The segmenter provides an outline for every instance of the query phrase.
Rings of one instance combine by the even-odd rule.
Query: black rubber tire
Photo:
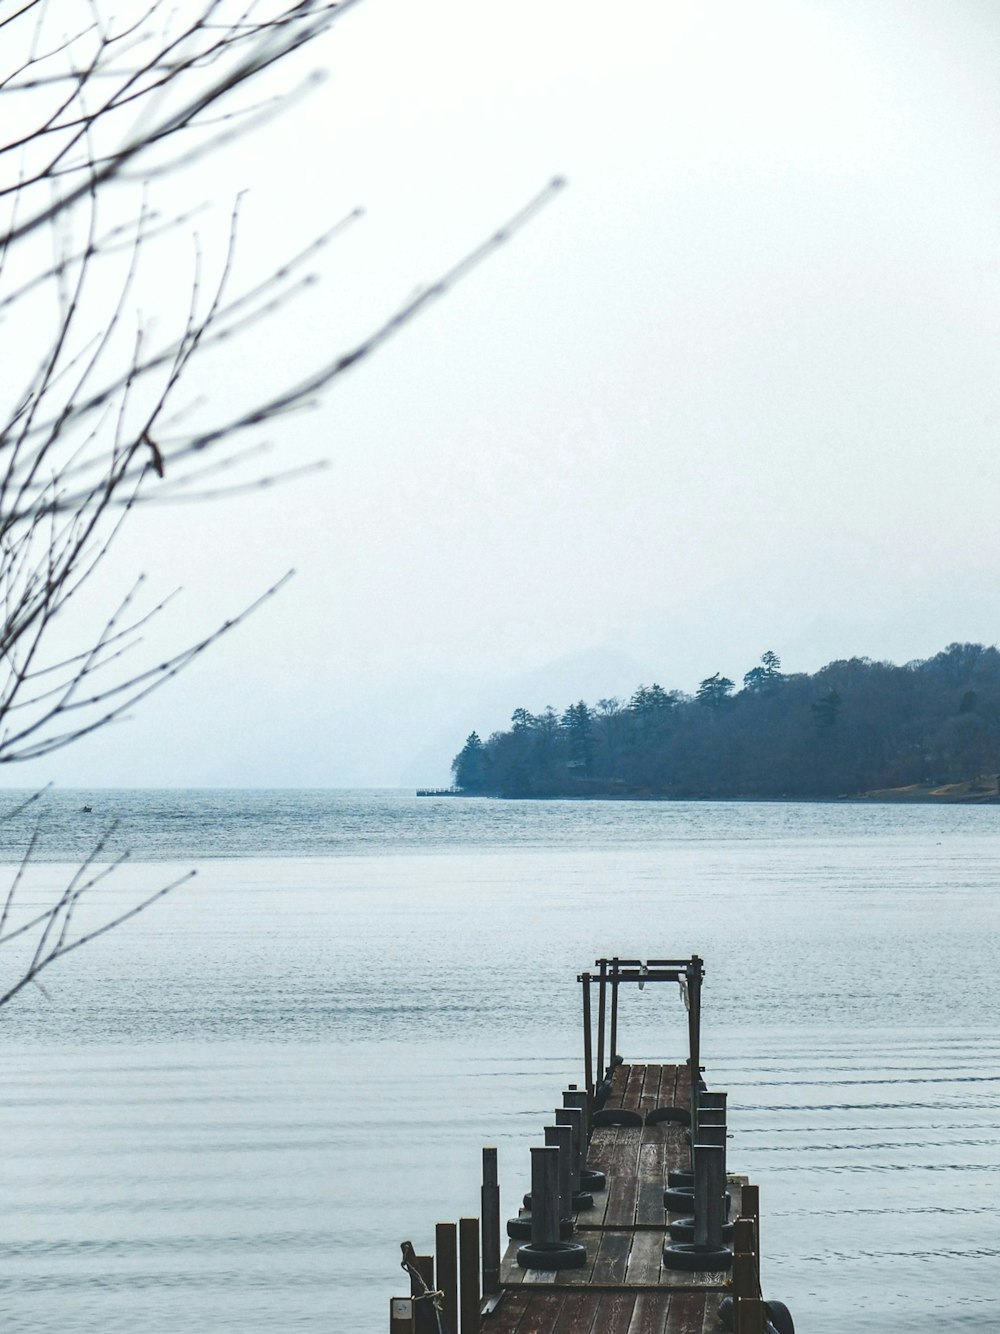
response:
[[[693,1172],[689,1171],[668,1172],[667,1182],[669,1188],[688,1187],[693,1187],[694,1181]]]
[[[644,1123],[642,1113],[626,1109],[609,1109],[605,1108],[594,1113],[591,1124],[596,1127],[617,1126],[626,1126],[641,1127]]]
[[[525,1269],[554,1270],[583,1267],[587,1260],[586,1248],[581,1244],[569,1240],[535,1245],[528,1243],[518,1248],[516,1255],[518,1265]]]
[[[667,1211],[675,1213],[689,1213],[693,1211],[694,1189],[693,1185],[689,1187],[668,1188],[664,1192],[664,1207]]]
[[[530,1240],[532,1233],[532,1219],[530,1215],[509,1219],[506,1225],[507,1236],[514,1240]],[[573,1219],[569,1218],[560,1219],[559,1235],[561,1240],[567,1240],[571,1238],[575,1230],[575,1225]]]
[[[588,1191],[600,1191],[606,1188],[607,1182],[605,1173],[599,1170],[588,1167],[583,1167],[580,1174],[582,1189]]]
[[[669,1188],[664,1191],[664,1207],[668,1212],[679,1213],[688,1213],[693,1212],[694,1202],[694,1187],[683,1187]],[[727,1191],[725,1196],[727,1217],[731,1200],[731,1194]]]
[[[765,1301],[769,1314],[769,1328],[775,1330],[775,1334],[794,1334],[794,1323],[786,1304],[776,1301]],[[725,1329],[731,1331],[733,1327],[733,1297],[726,1295],[720,1302],[718,1309],[718,1319]]]
[[[718,1272],[731,1269],[733,1261],[733,1253],[729,1248],[723,1247],[717,1248],[702,1246],[697,1246],[693,1243],[676,1242],[663,1246],[663,1266],[671,1270]]]
[[[768,1310],[770,1322],[777,1334],[795,1334],[795,1329],[792,1317],[786,1305],[779,1301],[766,1299],[765,1304]]]
[[[695,1221],[693,1216],[676,1219],[669,1224],[667,1230],[672,1241],[694,1241]],[[722,1233],[723,1239],[727,1240],[732,1236],[733,1226],[729,1221],[723,1224]]]
[[[690,1113],[680,1106],[663,1106],[651,1109],[645,1116],[645,1125],[653,1125],[663,1122],[670,1122],[690,1127]]]
[[[581,1191],[572,1193],[571,1206],[574,1211],[586,1210],[594,1207],[593,1195],[588,1191]],[[529,1192],[523,1196],[523,1207],[530,1211],[531,1209],[531,1193]]]

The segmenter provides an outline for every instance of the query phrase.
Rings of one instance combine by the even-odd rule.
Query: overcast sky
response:
[[[717,670],[738,680],[770,648],[794,671],[855,654],[901,661],[930,655],[954,639],[998,640],[1000,464],[1000,12],[993,0],[814,0],[692,4],[366,0],[305,56],[299,72],[322,67],[326,81],[278,120],[173,188],[218,206],[201,231],[222,238],[231,195],[248,188],[240,271],[257,274],[357,204],[368,211],[319,261],[322,281],[289,313],[249,335],[198,389],[233,404],[338,352],[482,240],[558,172],[570,185],[534,222],[376,356],[340,380],[318,409],[272,430],[277,461],[329,460],[327,471],[256,496],[146,514],[120,546],[112,575],[124,585],[141,568],[158,588],[185,588],[161,633],[175,645],[236,609],[292,566],[298,574],[283,593],[129,721],[45,761],[4,770],[7,785],[387,785],[443,782],[467,732],[504,727],[512,710],[629,693],[641,682],[686,689]]]

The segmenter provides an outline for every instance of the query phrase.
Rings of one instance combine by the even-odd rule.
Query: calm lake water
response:
[[[396,1266],[401,1239],[429,1249],[435,1222],[477,1212],[480,1147],[498,1145],[505,1217],[527,1185],[529,1152],[566,1082],[581,1080],[577,972],[603,953],[655,957],[701,953],[706,959],[704,1059],[710,1084],[730,1089],[732,1170],[749,1172],[762,1188],[765,1293],[789,1304],[801,1334],[995,1329],[1000,1321],[995,1191],[1000,1183],[1000,1022],[998,808],[756,804],[528,803],[414,798],[407,793],[98,791],[48,795],[35,851],[17,900],[23,916],[43,909],[102,837],[108,857],[131,849],[131,861],[95,889],[79,923],[88,928],[193,866],[198,878],[140,917],[67,959],[0,1013],[4,1044],[0,1312],[5,1330],[68,1334],[328,1331],[385,1334],[387,1297],[407,1287]],[[623,1000],[620,1046],[627,1059],[682,1057],[685,1014],[673,988],[648,988]],[[10,883],[38,805],[0,825],[0,876]],[[0,793],[0,817],[16,802]]]

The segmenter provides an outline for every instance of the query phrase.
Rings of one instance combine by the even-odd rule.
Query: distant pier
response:
[[[436,1225],[434,1254],[417,1255],[409,1241],[402,1244],[402,1267],[410,1279],[410,1293],[390,1300],[389,1334],[794,1334],[794,1325],[783,1303],[763,1300],[759,1281],[759,1193],[746,1177],[726,1172],[727,1094],[706,1088],[700,1062],[701,958],[685,960],[596,960],[597,973],[581,973],[584,1016],[585,1087],[569,1086],[544,1131],[544,1146],[531,1147],[531,1190],[506,1224],[509,1245],[503,1250],[496,1148],[483,1149],[482,1215]],[[689,1057],[684,1063],[625,1063],[617,1053],[618,990],[623,983],[679,983],[689,1029]],[[598,989],[596,1063],[591,1012],[591,987]]]

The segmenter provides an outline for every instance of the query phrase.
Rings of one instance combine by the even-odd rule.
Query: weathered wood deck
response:
[[[522,1270],[516,1262],[518,1243],[512,1241],[501,1263],[502,1298],[494,1311],[482,1317],[481,1334],[716,1334],[723,1329],[716,1312],[728,1280],[728,1274],[669,1270],[662,1266],[662,1248],[668,1237],[663,1198],[669,1172],[690,1166],[684,1127],[672,1121],[640,1126],[594,1126],[588,1164],[607,1173],[607,1189],[595,1194],[594,1208],[577,1213],[575,1239],[587,1247],[586,1267],[556,1271]],[[616,1068],[607,1109],[623,1108],[644,1113],[661,1106],[689,1107],[690,1075],[688,1066],[632,1064]],[[730,1178],[733,1215],[739,1212],[741,1178]]]

